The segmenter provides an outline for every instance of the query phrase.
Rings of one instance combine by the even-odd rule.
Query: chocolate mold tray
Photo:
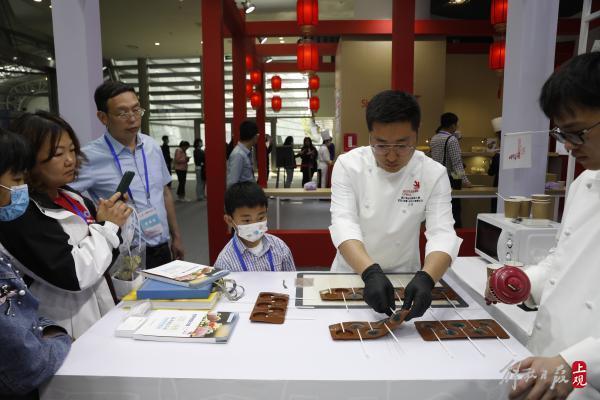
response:
[[[289,295],[270,292],[260,292],[255,303],[255,305],[250,315],[250,320],[254,322],[258,322],[278,324],[283,324],[285,320],[285,317],[289,301]]]
[[[497,338],[504,339],[508,339],[509,335],[504,330],[497,322],[491,319],[479,319],[477,320],[456,320],[434,321],[421,321],[415,322],[415,326],[422,338],[426,341],[437,341],[439,336],[439,340],[448,340],[467,339],[467,337],[474,339],[493,339]]]
[[[333,340],[365,340],[376,339],[387,336],[392,331],[400,326],[410,311],[403,309],[388,318],[374,322],[358,321],[351,321],[334,324],[329,326],[330,333]]]

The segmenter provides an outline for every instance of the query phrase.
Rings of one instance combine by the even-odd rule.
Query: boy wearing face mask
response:
[[[240,182],[229,187],[225,194],[225,222],[235,231],[235,235],[223,249],[216,260],[215,267],[232,271],[296,271],[295,265],[290,249],[282,240],[275,236],[267,234],[267,215],[268,199],[260,186],[253,182]]]

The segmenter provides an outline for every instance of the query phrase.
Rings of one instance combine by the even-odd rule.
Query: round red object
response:
[[[316,96],[312,96],[309,101],[310,110],[314,112],[316,112],[318,111],[320,106],[320,102],[319,97]]]
[[[297,66],[300,71],[314,71],[318,70],[319,62],[319,57],[317,45],[309,41],[305,41],[298,44],[297,49]]]
[[[246,80],[245,90],[247,98],[248,96],[249,98],[253,91],[253,85],[251,81],[250,80]]]
[[[508,0],[492,0],[491,5],[491,11],[490,16],[491,24],[493,25],[506,24],[507,22]]]
[[[282,80],[280,76],[276,75],[275,75],[271,77],[271,87],[273,91],[279,91],[281,88],[282,84]]]
[[[320,80],[319,76],[315,75],[311,75],[308,82],[309,86],[309,87],[312,91],[316,91],[319,89],[320,85]]]
[[[278,112],[281,110],[282,106],[282,100],[280,96],[273,96],[271,99],[271,106],[274,112]]]
[[[250,55],[246,55],[245,58],[246,68],[247,70],[251,70],[253,67],[253,57]]]
[[[262,102],[262,98],[260,93],[256,91],[255,91],[251,93],[250,99],[251,105],[253,109],[256,109],[260,107]]]
[[[489,68],[493,70],[500,70],[504,69],[505,59],[505,41],[499,41],[491,43],[489,51]]]
[[[517,304],[523,302],[529,297],[531,290],[531,284],[527,275],[518,267],[506,266],[494,271],[490,277],[489,282],[489,288],[495,300],[507,304]]]
[[[318,24],[318,0],[297,0],[297,24],[304,29],[304,27],[308,27],[312,28]]]
[[[250,78],[251,82],[255,85],[260,85],[260,84],[262,81],[262,76],[261,72],[257,70],[254,70],[250,72]]]

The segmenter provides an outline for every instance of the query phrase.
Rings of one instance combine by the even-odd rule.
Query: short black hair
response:
[[[384,124],[398,122],[410,122],[413,130],[417,131],[420,125],[421,113],[420,108],[415,97],[408,93],[402,91],[392,90],[386,90],[375,95],[369,102],[367,106],[366,115],[367,126],[369,131],[373,131],[373,124],[376,122]]]
[[[241,123],[240,128],[240,141],[246,142],[254,138],[258,133],[258,127],[257,125],[254,121],[246,120]]]
[[[135,90],[133,86],[119,81],[106,81],[96,88],[94,95],[94,99],[96,104],[97,110],[107,113],[108,112],[108,108],[107,104],[108,100],[123,93],[127,92],[131,92],[136,94]]]
[[[445,129],[449,128],[453,125],[457,124],[458,122],[458,116],[455,114],[450,112],[446,112],[441,115],[440,120],[440,128]]]
[[[539,101],[542,109],[546,116],[550,118],[559,117],[565,115],[573,115],[576,107],[591,108],[600,108],[600,52],[593,52],[579,55],[573,58],[553,73],[543,85]]]
[[[236,183],[229,187],[225,193],[224,200],[226,214],[232,216],[235,210],[242,207],[247,207],[252,208],[262,206],[268,208],[268,200],[262,188],[254,182],[248,182],[242,182]]]
[[[169,139],[169,136],[165,135],[164,134],[161,138],[163,142],[164,142],[164,141]]]
[[[190,145],[191,144],[187,141],[184,140],[179,143],[179,147],[183,148],[184,147],[189,147]]]
[[[33,160],[30,148],[27,142],[22,136],[10,131],[0,128],[0,175],[6,174],[6,172],[19,173],[29,170],[33,164]]]

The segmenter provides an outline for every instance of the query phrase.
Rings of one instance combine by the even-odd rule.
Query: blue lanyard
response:
[[[147,166],[147,162],[144,148],[142,143],[141,149],[144,167],[145,181],[145,186],[146,196],[148,201],[150,200],[149,183],[148,170]],[[113,146],[109,139],[104,135],[105,142],[106,142],[111,152],[116,165],[120,172],[122,176],[123,173],[119,159]],[[135,203],[133,196],[130,189],[128,189],[128,193],[131,200]],[[135,152],[133,155],[135,156]]]
[[[74,204],[68,196],[62,193],[60,193],[60,195],[63,199],[67,201],[67,203],[71,206],[73,210],[79,217],[83,219],[84,222],[88,223],[87,215],[81,212],[78,207]],[[89,211],[86,213],[89,214]]]
[[[242,267],[243,271],[247,272],[248,270],[247,266],[239,249],[236,243],[237,238],[234,237],[233,242],[233,244],[234,250]],[[275,272],[275,268],[272,256],[272,252],[270,248],[266,253],[269,261],[270,267],[272,272]]]

